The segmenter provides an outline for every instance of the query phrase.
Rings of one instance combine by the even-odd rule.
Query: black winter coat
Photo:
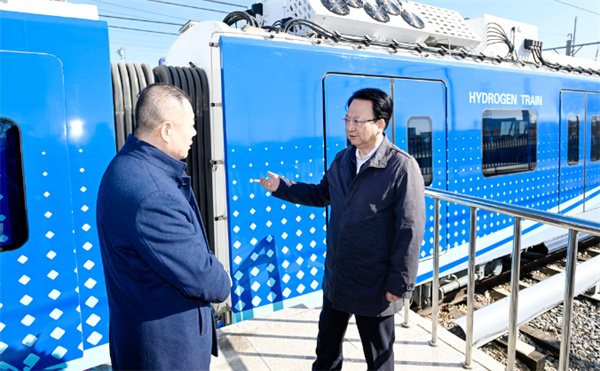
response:
[[[331,206],[327,234],[327,251],[323,287],[324,294],[336,310],[366,316],[388,316],[402,309],[402,300],[390,304],[386,298],[386,291],[403,298],[410,298],[415,286],[421,244],[423,239],[425,222],[424,183],[418,164],[412,157],[391,143],[385,136],[381,145],[356,175],[356,147],[351,146],[339,152],[319,184],[298,183],[282,178],[278,189],[273,193],[275,197],[302,205],[322,207]]]

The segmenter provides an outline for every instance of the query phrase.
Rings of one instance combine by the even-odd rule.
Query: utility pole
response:
[[[123,46],[121,46],[118,50],[117,48],[117,53],[119,54],[121,58],[121,62],[124,62],[125,60],[125,50]]]
[[[572,45],[576,45],[576,33],[577,21],[577,17],[575,17],[574,22],[574,28],[572,40]],[[574,53],[573,54],[574,56]]]
[[[566,44],[566,55],[569,56],[573,56],[577,53],[574,50],[575,41],[576,37],[577,17],[575,17],[574,24],[574,30],[572,34],[567,34],[568,38]]]

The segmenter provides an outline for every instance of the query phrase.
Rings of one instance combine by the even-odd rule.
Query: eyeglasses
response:
[[[362,120],[350,119],[345,117],[340,120],[345,124],[343,125],[347,126],[351,125],[360,127],[361,126],[368,122],[373,122],[379,120],[377,119]]]

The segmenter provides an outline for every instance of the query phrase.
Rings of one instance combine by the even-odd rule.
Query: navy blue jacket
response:
[[[173,158],[153,146],[130,135],[125,144],[110,164],[102,180],[97,200],[97,221],[109,303],[110,319],[110,348],[113,369],[180,370],[189,369],[200,370],[209,368],[211,353],[217,355],[216,333],[210,302],[222,302],[230,295],[230,280],[223,266],[210,251],[196,201],[191,190],[189,177],[185,173],[186,164]]]
[[[415,286],[421,244],[423,239],[425,222],[424,183],[418,164],[412,157],[392,144],[385,136],[382,144],[371,158],[361,167],[360,172],[356,175],[356,147],[351,146],[339,152],[319,184],[297,183],[284,178],[273,196],[295,203],[311,206],[331,206],[327,234],[327,250],[323,286],[324,295],[336,310],[366,316],[388,316],[402,309],[402,300],[390,304],[386,299],[386,291],[403,298],[410,298]]]

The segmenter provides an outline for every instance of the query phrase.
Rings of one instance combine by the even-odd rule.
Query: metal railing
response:
[[[432,302],[432,339],[429,344],[437,347],[437,330],[439,311],[439,248],[440,200],[454,203],[470,207],[469,257],[468,264],[467,311],[466,332],[466,344],[464,368],[471,368],[473,341],[473,324],[475,280],[477,210],[481,209],[514,217],[514,234],[512,259],[511,284],[507,370],[513,370],[515,362],[517,333],[517,314],[519,293],[520,257],[522,231],[521,224],[524,219],[569,230],[568,240],[566,276],[563,310],[563,326],[560,347],[559,371],[568,371],[569,353],[571,334],[571,319],[575,286],[575,275],[578,249],[577,240],[579,232],[600,236],[600,224],[574,217],[556,214],[474,197],[445,191],[429,188],[424,191],[426,196],[434,198],[434,232]]]

